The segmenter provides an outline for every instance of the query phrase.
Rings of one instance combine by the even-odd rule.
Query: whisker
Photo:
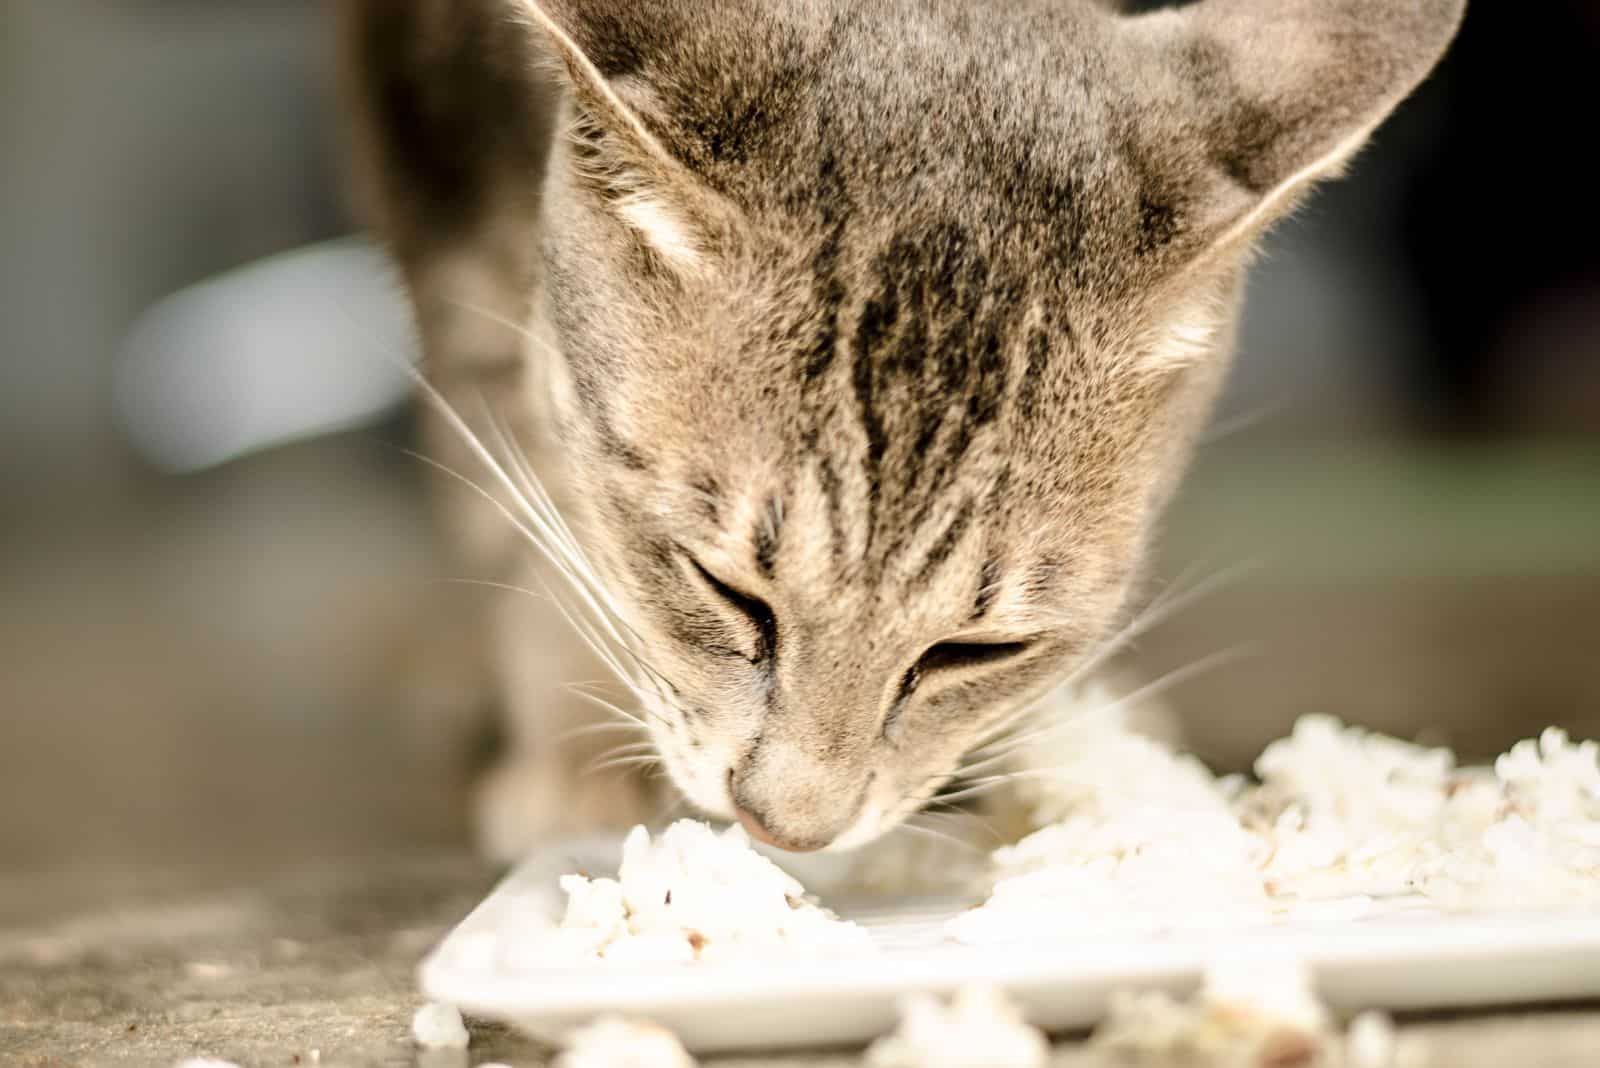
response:
[[[982,853],[985,851],[970,843],[964,841],[952,834],[911,822],[916,817],[910,817],[899,824],[895,830],[918,834],[938,840],[970,853]]]
[[[542,346],[546,355],[559,358],[561,353],[545,339],[533,332],[526,324],[516,322],[488,308],[468,302],[459,298],[447,296],[441,299],[459,309],[476,314],[496,324],[507,328],[526,340]]]
[[[564,555],[551,542],[554,537],[517,483],[444,396],[416,368],[409,368],[412,377],[420,390],[467,446],[469,450],[484,466],[540,532],[539,537],[491,493],[440,463],[414,453],[418,458],[460,479],[478,492],[509,520],[548,561],[561,573],[603,626],[608,629],[619,643],[623,640],[611,625],[610,618],[597,600],[589,579],[572,568]]]
[[[1049,698],[1067,684],[1063,683],[1031,703],[1026,703],[998,717],[997,721],[983,730],[969,752],[969,756],[981,755],[1007,739],[1013,731],[1020,730],[1047,705]]]
[[[1174,615],[1233,583],[1260,566],[1253,563],[1243,563],[1223,570],[1181,592],[1167,592],[1159,597],[1075,670],[1068,680],[1069,684],[1079,681],[1101,666],[1114,655],[1158,625],[1171,619]],[[1176,590],[1176,583],[1169,589]]]
[[[447,577],[440,580],[448,584],[487,588],[505,592],[512,592],[526,595],[540,601],[546,601],[550,599],[548,594],[533,590],[513,584],[492,580],[463,577]]]
[[[575,680],[562,683],[563,687],[573,689],[583,689],[607,692],[616,684],[616,679],[597,679],[595,680]]]
[[[970,785],[951,793],[939,795],[931,801],[948,805],[960,800],[981,796],[1015,779],[1021,773],[1010,772],[980,778],[976,780],[968,780]]]
[[[556,594],[546,585],[543,593],[514,584],[490,580],[457,578],[446,580],[456,584],[475,586],[523,594],[551,604],[559,611],[578,635],[634,695],[641,696],[635,681],[594,632],[569,612]],[[567,683],[567,687],[575,687],[582,684]]]
[[[578,738],[601,733],[638,732],[646,729],[645,723],[635,720],[631,722],[606,722],[595,724],[589,724],[566,731],[557,736],[557,742],[566,742]]]
[[[516,435],[499,411],[492,406],[485,395],[480,391],[477,398],[493,438],[492,442],[509,464],[523,491],[528,495],[530,504],[549,529],[555,543],[574,557],[581,558],[582,554],[568,527],[529,461]]]
[[[1287,412],[1292,405],[1286,396],[1260,403],[1227,419],[1216,421],[1206,430],[1197,442],[1198,448],[1205,448],[1278,417]]]
[[[572,552],[582,560],[584,555],[569,526],[542,483],[527,462],[514,434],[480,391],[478,397],[499,447],[523,477],[524,487],[542,507],[541,516]],[[541,346],[546,356],[561,358],[559,350],[523,324],[515,322],[487,308],[455,298],[446,298],[447,302],[460,309],[470,312],[511,330],[525,340]]]
[[[608,615],[603,621],[620,650],[647,672],[664,682],[665,678],[616,628],[621,626],[635,641],[642,642],[643,638],[627,620],[578,542],[554,501],[532,468],[509,426],[480,393],[479,399],[500,451],[507,456],[524,491],[563,551],[572,570],[579,573]]]
[[[612,769],[626,767],[653,767],[662,764],[661,758],[657,756],[628,756],[605,761],[593,765],[585,769],[585,774],[593,774]]]
[[[570,612],[557,601],[556,606],[573,630],[606,665],[611,668],[618,678],[633,694],[641,696],[638,683],[615,653],[590,626],[587,620],[582,619]]]
[[[570,563],[583,572],[586,582],[611,612],[616,622],[629,630],[638,641],[643,639],[628,623],[599,578],[559,509],[529,464],[513,433],[480,392],[479,399],[499,447],[519,474],[526,493],[517,494],[515,486],[508,486],[528,510],[536,513],[555,536],[554,540],[565,550]],[[431,400],[442,409],[451,424],[483,461],[489,464],[503,484],[509,481],[470,429],[444,398],[412,368],[411,373],[427,391]],[[517,323],[489,309],[455,298],[447,298],[449,303],[511,330],[526,340],[542,347],[547,355],[560,357],[558,350],[523,324]],[[641,666],[660,677],[659,671],[641,659]],[[637,657],[638,651],[629,647],[628,654]],[[542,507],[534,508],[529,496]]]
[[[514,528],[552,563],[596,615],[604,619],[604,612],[594,601],[593,596],[579,577],[568,568],[564,561],[497,498],[485,488],[444,464],[413,450],[401,449],[403,453],[427,465],[456,480],[484,499],[512,524]],[[519,591],[535,596],[540,596],[526,589]]]
[[[667,691],[676,692],[670,681],[618,632],[618,623],[640,639],[626,621],[613,598],[519,447],[512,432],[499,420],[480,391],[479,398],[490,418],[490,425],[518,478],[511,475],[439,389],[410,360],[396,359],[417,388],[521,512],[520,516],[490,490],[445,464],[413,450],[400,450],[460,483],[489,503],[566,581],[593,622],[579,620],[540,578],[547,595],[570,625],[640,703],[644,714],[661,720],[640,683],[600,638],[603,633],[645,674],[655,695],[665,703]],[[645,721],[590,693],[583,697],[642,729]],[[553,347],[527,329],[479,308],[472,309],[511,328],[524,337],[553,351]],[[518,591],[535,597],[533,590]]]
[[[992,823],[977,812],[948,805],[935,798],[928,801],[910,818],[944,820],[956,823],[973,825],[985,833],[992,842],[1000,842],[1004,837]],[[929,811],[929,804],[950,808],[950,811]]]
[[[1186,578],[1194,569],[1188,568],[1160,594],[1110,637],[1105,640],[1049,694],[1005,717],[984,732],[972,749],[973,755],[982,756],[996,745],[1008,742],[1008,733],[1024,726],[1026,721],[1048,707],[1052,694],[1078,684],[1138,638],[1175,615],[1255,569],[1258,565],[1247,563],[1225,569],[1185,589]]]
[[[607,712],[623,718],[627,721],[626,725],[633,729],[649,730],[646,721],[595,695],[582,691],[573,691],[575,696]],[[640,709],[647,714],[660,720],[664,725],[666,721],[647,709]],[[623,724],[614,724],[619,727]]]
[[[1113,712],[1159,696],[1204,673],[1238,661],[1259,652],[1259,643],[1245,642],[1178,667],[1144,685],[1093,708],[1078,708],[1064,720],[1008,740],[1001,749],[974,763],[963,766],[959,774],[965,776],[986,766],[1008,758],[1027,745],[1068,729],[1087,715]]]
[[[511,430],[480,393],[479,400],[499,451],[506,456],[530,510],[539,518],[541,529],[561,553],[569,566],[594,593],[613,618],[621,622],[621,614],[592,564],[578,545],[570,529],[529,462]]]
[[[603,759],[622,756],[648,754],[655,755],[655,748],[652,742],[634,742],[613,747],[598,755],[596,759]]]

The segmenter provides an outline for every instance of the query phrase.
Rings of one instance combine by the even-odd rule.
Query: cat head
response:
[[[1156,514],[1182,468],[1226,367],[1242,266],[1252,239],[1348,157],[1440,56],[1462,15],[1462,0],[1207,0],[1136,16],[1073,0],[784,0],[519,0],[513,5],[558,72],[565,98],[543,196],[541,330],[562,361],[555,391],[588,550],[664,685],[652,717],[656,743],[676,785],[707,814],[742,818],[760,835],[793,849],[860,843],[894,826],[955,772],[964,754],[1091,656],[1119,624]]]

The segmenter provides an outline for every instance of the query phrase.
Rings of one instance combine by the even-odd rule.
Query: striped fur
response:
[[[704,812],[729,817],[738,805],[780,841],[800,848],[863,841],[895,824],[979,742],[1092,654],[1120,621],[1158,510],[1172,489],[1225,370],[1248,245],[1317,178],[1337,167],[1439,57],[1460,17],[1462,0],[1211,0],[1135,15],[1092,0],[440,0],[346,0],[346,52],[369,205],[410,280],[434,371],[493,364],[518,368],[500,395],[531,442],[534,465],[581,531],[588,560],[660,679],[645,711],[673,783]],[[503,851],[550,825],[523,793],[502,790],[491,814]],[[525,729],[516,765],[560,778],[572,762],[546,729]],[[459,303],[489,306],[517,328],[464,351]],[[513,714],[556,723],[573,718],[549,688],[506,687]],[[445,293],[439,263],[479,261],[485,292]],[[501,632],[511,662],[549,639]],[[502,574],[532,568],[511,543],[498,553]]]

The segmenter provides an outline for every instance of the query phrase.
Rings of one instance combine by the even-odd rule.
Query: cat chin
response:
[[[658,745],[657,749],[672,785],[697,813],[706,818],[735,823],[737,816],[722,777],[718,775],[698,774],[694,768],[675,756],[666,748]]]
[[[820,851],[826,853],[838,853],[854,851],[875,841],[894,828],[897,823],[886,820],[880,806],[869,803],[850,827]]]

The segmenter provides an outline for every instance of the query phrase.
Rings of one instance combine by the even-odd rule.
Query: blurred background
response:
[[[16,873],[357,856],[465,843],[464,790],[480,731],[471,695],[469,599],[436,555],[425,470],[402,451],[412,435],[398,365],[408,354],[403,305],[379,258],[356,242],[341,193],[326,6],[313,0],[210,0],[206,3],[8,0],[0,9],[0,868]],[[1588,154],[1600,51],[1600,7],[1588,0],[1520,4],[1478,2],[1449,60],[1352,169],[1274,236],[1254,275],[1242,353],[1229,397],[1166,532],[1155,579],[1235,577],[1149,635],[1132,659],[1150,677],[1246,642],[1250,652],[1171,691],[1193,745],[1206,759],[1237,768],[1302,713],[1324,712],[1482,757],[1549,723],[1600,735],[1600,227]],[[428,637],[457,636],[459,657]]]

